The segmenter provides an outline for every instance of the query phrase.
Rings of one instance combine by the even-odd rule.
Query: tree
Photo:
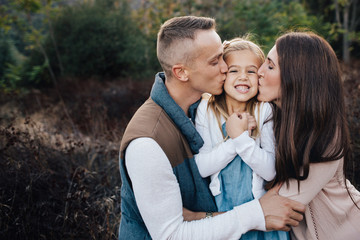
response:
[[[350,45],[352,41],[349,35],[355,33],[357,25],[359,24],[359,20],[357,14],[357,4],[358,0],[334,0],[334,4],[336,19],[339,28],[343,36],[342,40],[343,60],[346,64],[350,62],[350,50],[351,52]]]
[[[274,1],[262,0],[254,0],[250,1],[246,0],[236,2],[232,7],[232,13],[226,12],[226,13],[232,16],[221,26],[220,31],[225,38],[230,38],[243,35],[249,33],[255,35],[255,39],[263,48],[265,52],[273,46],[277,37],[282,33],[292,30],[311,30],[319,33],[322,35],[330,30],[330,24],[324,23],[321,16],[315,16],[308,13],[302,4],[297,1],[290,1],[286,4],[281,0]]]
[[[326,35],[330,37],[326,40],[328,40],[337,52],[342,52],[342,58],[345,62],[349,64],[351,52],[356,53],[359,58],[359,51],[354,51],[354,49],[359,47],[360,39],[359,16],[360,12],[360,8],[358,7],[359,1],[357,0],[302,0],[304,5],[309,12],[318,16],[322,16],[325,22],[326,22],[332,26],[330,30]]]

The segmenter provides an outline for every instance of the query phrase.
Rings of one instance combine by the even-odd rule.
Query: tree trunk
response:
[[[342,58],[345,63],[350,63],[350,51],[349,46],[350,48],[349,29],[349,12],[352,1],[346,2],[345,6],[339,6],[339,4],[338,0],[335,0],[335,8],[336,20],[338,24],[338,25],[343,32],[342,47],[343,53]],[[342,19],[343,20],[341,23],[341,12],[343,12]],[[343,10],[341,10],[342,8],[343,7]]]
[[[343,60],[346,64],[350,63],[350,57],[349,40],[349,11],[350,5],[348,4],[344,7],[343,22],[343,31],[344,29],[343,38]]]

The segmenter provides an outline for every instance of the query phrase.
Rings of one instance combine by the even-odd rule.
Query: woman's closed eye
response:
[[[269,69],[271,70],[274,69],[274,66],[272,61],[268,60],[267,63],[268,70]]]

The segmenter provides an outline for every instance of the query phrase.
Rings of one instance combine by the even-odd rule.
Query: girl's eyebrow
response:
[[[254,65],[249,65],[247,66],[246,67],[246,68],[250,68],[253,67],[257,69],[258,69],[258,67]],[[238,65],[233,65],[235,64],[228,66],[228,68],[235,67],[241,67]]]

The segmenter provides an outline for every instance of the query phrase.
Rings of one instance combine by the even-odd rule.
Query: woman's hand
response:
[[[253,131],[257,126],[256,120],[254,116],[250,115],[250,113],[245,113],[247,114],[248,124],[248,129],[249,135],[250,137],[252,133],[252,129]]]

